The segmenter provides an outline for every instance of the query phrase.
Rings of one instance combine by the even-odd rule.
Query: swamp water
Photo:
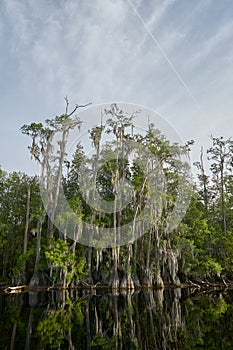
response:
[[[187,289],[143,290],[132,293],[109,294],[107,290],[97,289],[93,295],[86,290],[72,291],[54,291],[33,293],[11,294],[0,294],[0,349],[12,350],[31,349],[83,349],[104,349],[108,350],[115,349],[156,349],[208,349],[233,349],[233,291],[225,291],[199,292]]]

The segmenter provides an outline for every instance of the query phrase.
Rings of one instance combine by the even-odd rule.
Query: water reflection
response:
[[[86,291],[58,291],[5,295],[0,295],[1,320],[0,349],[107,349],[191,349],[233,349],[233,329],[232,322],[233,300],[233,293],[217,291],[210,293],[191,294],[190,290],[171,289],[169,290],[144,290],[134,293],[108,294],[107,291],[97,290],[94,294],[90,294]]]

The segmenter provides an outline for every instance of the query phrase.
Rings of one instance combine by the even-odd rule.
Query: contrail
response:
[[[140,21],[143,25],[145,29],[164,57],[176,75],[178,79],[184,87],[193,100],[197,106],[199,105],[191,90],[190,89],[184,81],[169,58],[160,45],[158,41],[149,28],[145,22],[142,17],[137,10],[130,0],[127,0],[130,5],[136,14]]]

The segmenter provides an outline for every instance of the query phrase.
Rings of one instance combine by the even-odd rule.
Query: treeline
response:
[[[77,143],[72,160],[67,159],[67,142],[71,130],[80,129],[82,123],[75,113],[79,105],[69,114],[67,101],[65,114],[46,121],[44,125],[40,123],[34,123],[22,126],[21,131],[31,138],[29,149],[32,157],[40,164],[41,172],[40,177],[31,177],[25,174],[15,172],[9,174],[0,169],[0,266],[1,282],[15,285],[28,284],[33,287],[42,285],[67,287],[72,286],[79,286],[107,285],[114,289],[131,289],[147,286],[181,285],[181,283],[226,282],[233,279],[233,214],[233,140],[220,137],[211,137],[212,145],[207,151],[210,166],[205,170],[203,149],[201,150],[200,161],[195,163],[198,173],[198,179],[194,185],[190,178],[190,171],[187,160],[192,141],[183,146],[170,143],[153,124],[149,124],[144,133],[134,131],[134,122],[135,114],[129,116],[116,105],[112,105],[106,110],[100,124],[89,131],[89,137],[93,147],[93,155],[88,158],[81,143]],[[55,141],[55,135],[59,135],[59,139]]]

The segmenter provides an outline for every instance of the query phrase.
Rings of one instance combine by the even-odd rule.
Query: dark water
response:
[[[204,293],[193,293],[189,290],[172,289],[161,291],[142,291],[131,294],[120,294],[114,295],[102,290],[97,290],[95,295],[91,295],[84,291],[58,291],[4,295],[0,295],[0,349],[94,349],[206,349],[233,349],[233,292],[219,291]]]

